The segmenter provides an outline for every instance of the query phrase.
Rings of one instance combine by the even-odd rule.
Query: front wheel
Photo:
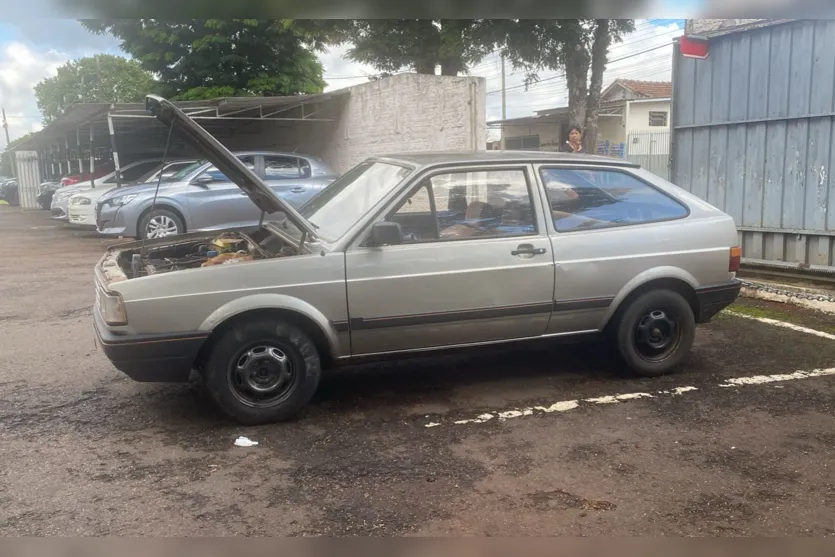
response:
[[[142,239],[154,239],[181,234],[185,231],[185,227],[181,218],[175,212],[165,209],[155,209],[143,217],[139,228]]]
[[[694,341],[696,324],[693,310],[685,299],[678,293],[668,290],[657,290],[642,294],[628,305],[617,326],[617,342],[620,354],[625,362],[633,371],[642,376],[655,377],[668,373],[678,366],[688,354]]]
[[[258,318],[238,325],[225,332],[214,345],[204,371],[204,383],[214,401],[225,413],[243,424],[251,425],[288,420],[298,414],[312,398],[318,386],[321,374],[321,361],[315,344],[303,331],[293,325],[269,318]]]

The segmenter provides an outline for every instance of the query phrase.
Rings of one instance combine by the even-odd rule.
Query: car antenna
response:
[[[142,241],[138,259],[135,253],[131,262],[133,274],[135,276],[142,261],[146,254],[145,251],[145,244],[147,237],[147,229],[142,232]],[[176,121],[172,120],[166,141],[165,147],[161,164],[163,168],[166,161],[171,138],[175,123]],[[159,189],[162,181],[162,172],[160,172],[149,214],[153,214]]]

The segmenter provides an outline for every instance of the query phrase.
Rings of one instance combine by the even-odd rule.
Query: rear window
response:
[[[687,217],[689,211],[683,204],[645,182],[625,172],[609,170],[555,168],[542,168],[540,172],[548,197],[555,228],[558,232],[564,232],[650,223]]]

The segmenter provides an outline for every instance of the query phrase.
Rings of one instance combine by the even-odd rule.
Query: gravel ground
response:
[[[594,345],[557,346],[527,351],[485,350],[477,356],[456,356],[350,368],[327,374],[310,410],[293,423],[243,428],[223,418],[194,386],[138,384],[119,374],[94,347],[90,313],[93,265],[109,241],[55,224],[43,214],[2,206],[0,216],[0,535],[556,535],[825,535],[835,531],[835,416],[835,375],[735,386],[735,378],[835,367],[834,341],[726,314],[700,329],[691,358],[677,374],[654,380],[635,378],[621,370],[610,350]],[[740,304],[749,316],[771,316],[782,311],[793,322],[822,330],[835,330],[832,318],[745,301]],[[232,446],[239,434],[260,442],[250,449]],[[627,398],[586,401],[626,393]]]

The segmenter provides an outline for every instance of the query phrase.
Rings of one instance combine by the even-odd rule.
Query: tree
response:
[[[142,101],[145,94],[156,92],[156,83],[151,74],[143,70],[138,63],[118,56],[101,54],[71,61],[59,67],[55,76],[44,79],[34,87],[37,103],[46,124],[62,115],[67,108],[76,103],[101,103]]]
[[[568,90],[570,124],[580,125],[584,131],[586,151],[596,152],[598,120],[603,77],[608,58],[608,50],[613,42],[619,42],[624,34],[634,30],[634,20],[620,19],[567,19],[563,20],[519,20],[505,26],[506,40],[504,51],[515,67],[524,68],[528,73],[528,82],[537,81],[537,72],[541,70],[564,71]]]
[[[325,85],[322,75],[322,67],[314,53],[306,49],[301,36],[279,20],[236,19],[228,20],[210,19],[202,20],[168,21],[153,19],[111,19],[107,20],[85,20],[81,23],[93,33],[109,33],[121,40],[121,49],[136,59],[144,69],[152,72],[159,77],[162,95],[179,100],[209,98],[220,96],[273,96],[316,93],[321,92]]]
[[[465,19],[368,19],[364,20],[294,20],[287,26],[303,33],[317,50],[325,45],[351,44],[346,57],[353,61],[368,64],[385,73],[393,73],[405,68],[421,74],[434,74],[439,66],[442,75],[453,76],[466,71],[494,49],[496,40],[495,27],[489,20]]]

